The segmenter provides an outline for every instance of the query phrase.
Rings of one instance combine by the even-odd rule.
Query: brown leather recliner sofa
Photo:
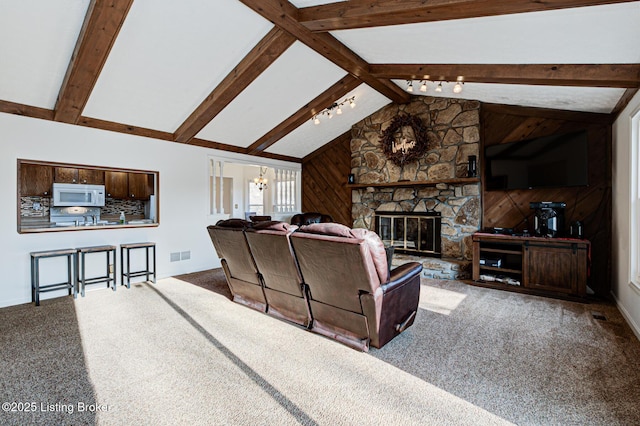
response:
[[[351,347],[365,351],[371,346],[380,348],[414,323],[419,298],[421,263],[409,262],[390,271],[382,242],[374,232],[362,229],[352,229],[336,223],[317,223],[298,228],[282,222],[249,223],[240,219],[231,219],[207,228],[220,259],[235,301],[304,326],[317,333],[337,340]],[[255,289],[255,280],[261,285],[262,297]],[[222,246],[226,244],[236,245],[232,250]],[[238,229],[244,237],[244,244],[238,236]],[[253,261],[247,262],[247,253]]]
[[[293,216],[290,220],[291,225],[302,226],[307,225],[315,223],[328,223],[333,222],[333,218],[329,215],[316,212],[308,212],[304,213],[300,213]]]

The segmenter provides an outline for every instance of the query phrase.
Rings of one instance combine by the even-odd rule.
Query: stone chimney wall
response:
[[[442,214],[442,257],[472,261],[471,235],[479,229],[481,221],[480,183],[441,183],[440,180],[467,177],[468,155],[474,155],[479,158],[480,128],[480,102],[468,100],[415,96],[410,103],[403,105],[391,104],[352,126],[351,154],[351,171],[355,176],[355,184],[392,183],[404,180],[434,182],[434,186],[419,185],[413,186],[368,187],[352,190],[352,215],[354,227],[374,229],[374,215],[377,210],[402,212],[436,211]],[[429,129],[429,141],[435,141],[435,148],[429,151],[420,159],[401,168],[388,160],[383,151],[380,141],[382,133],[390,124],[392,119],[402,113],[418,116]]]

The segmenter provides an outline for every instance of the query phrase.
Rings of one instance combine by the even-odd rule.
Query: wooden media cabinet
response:
[[[587,294],[587,284],[590,248],[590,242],[586,240],[563,238],[529,237],[482,233],[474,233],[473,238],[473,279],[475,283],[483,286],[539,295],[584,300]]]

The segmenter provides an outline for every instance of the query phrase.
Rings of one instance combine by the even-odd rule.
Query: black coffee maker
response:
[[[566,207],[566,203],[562,202],[530,202],[530,208],[535,210],[534,215],[534,232],[536,236],[549,237],[556,237],[561,236],[564,232],[564,210]]]

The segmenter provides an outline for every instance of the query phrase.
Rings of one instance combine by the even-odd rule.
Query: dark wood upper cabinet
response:
[[[78,168],[60,167],[55,167],[54,172],[54,182],[59,183],[78,183]]]
[[[34,164],[22,163],[20,167],[20,196],[50,196],[53,182],[53,167],[44,165]]]
[[[150,195],[153,195],[154,187],[153,181],[154,176],[150,174],[142,173],[128,173],[128,181],[129,197],[136,199],[149,199]]]
[[[78,182],[84,184],[103,185],[105,182],[105,172],[101,170],[91,169],[78,169]]]
[[[54,178],[54,182],[59,183],[73,183],[88,184],[101,185],[105,183],[105,172],[101,170],[80,168],[62,167],[55,167]]]
[[[106,196],[110,198],[119,198],[123,199],[128,197],[129,190],[128,189],[128,177],[129,173],[125,172],[107,171],[105,173],[105,186]]]
[[[154,192],[154,184],[155,178],[153,174],[144,173],[107,171],[105,174],[105,186],[107,197],[112,198],[147,200]]]

